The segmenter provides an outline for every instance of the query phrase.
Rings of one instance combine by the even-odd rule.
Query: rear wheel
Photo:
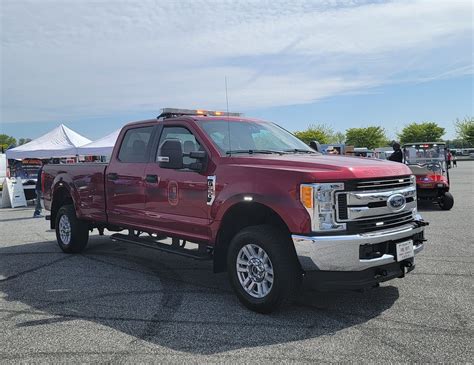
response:
[[[291,248],[291,242],[285,233],[271,226],[262,225],[245,228],[234,237],[229,248],[227,265],[230,281],[240,301],[251,310],[262,313],[270,313],[285,304],[290,303],[298,287],[301,276],[294,252]]]
[[[446,192],[440,199],[439,203],[440,207],[444,210],[449,210],[453,207],[454,203],[454,198],[452,194],[448,192]]]
[[[65,205],[59,209],[56,218],[56,236],[59,247],[66,253],[78,253],[84,250],[88,241],[89,233],[88,224],[85,222],[77,219],[73,205]]]

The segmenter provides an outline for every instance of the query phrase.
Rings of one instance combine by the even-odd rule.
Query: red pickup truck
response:
[[[89,232],[96,228],[102,234],[105,229],[116,232],[111,238],[199,259],[212,259],[215,272],[227,271],[231,284],[242,303],[251,309],[260,312],[270,312],[292,299],[303,277],[319,289],[373,287],[384,281],[399,277],[414,269],[414,257],[424,246],[424,222],[417,212],[416,185],[410,169],[403,164],[373,159],[322,155],[312,149],[285,130],[273,123],[216,112],[165,109],[159,118],[128,124],[121,131],[108,164],[90,163],[45,166],[42,180],[45,205],[60,248],[67,253],[81,252],[86,246]]]

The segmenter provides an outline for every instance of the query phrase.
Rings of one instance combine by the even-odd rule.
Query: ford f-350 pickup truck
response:
[[[273,123],[218,112],[165,109],[158,118],[129,124],[122,129],[108,164],[46,165],[43,171],[44,202],[60,248],[67,253],[81,252],[86,247],[90,230],[97,229],[102,234],[105,229],[116,232],[111,238],[199,259],[212,259],[215,272],[227,271],[230,282],[241,302],[249,308],[259,312],[270,312],[290,301],[303,277],[319,289],[373,287],[384,281],[403,276],[414,268],[415,255],[424,248],[424,222],[417,212],[415,178],[404,164],[373,159],[320,155],[285,130]]]

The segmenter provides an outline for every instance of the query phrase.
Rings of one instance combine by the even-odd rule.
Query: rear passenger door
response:
[[[116,156],[114,156],[107,169],[106,179],[107,199],[107,207],[108,219],[110,223],[125,227],[130,226],[137,228],[143,224],[143,220],[145,207],[145,184],[144,179],[146,166],[149,160],[150,150],[152,143],[155,130],[154,126],[130,127],[125,133],[121,143],[120,148]]]
[[[165,232],[171,235],[176,234],[180,236],[185,236],[190,240],[206,240],[210,239],[209,220],[209,205],[207,205],[208,177],[205,171],[195,171],[187,168],[179,169],[170,169],[160,168],[157,159],[161,146],[166,139],[178,139],[181,143],[184,153],[195,151],[204,150],[204,147],[191,130],[185,125],[164,125],[162,130],[154,160],[147,165],[146,174],[148,180],[146,187],[146,213],[149,226],[157,227],[161,232]],[[184,157],[184,164],[190,164],[198,161],[189,157]]]

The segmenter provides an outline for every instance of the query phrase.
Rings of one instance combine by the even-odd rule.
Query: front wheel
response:
[[[449,210],[453,207],[454,203],[454,198],[452,194],[448,192],[446,192],[440,199],[439,203],[440,207],[444,210]]]
[[[230,282],[239,299],[247,308],[260,313],[270,313],[285,304],[290,303],[299,285],[301,274],[294,251],[291,246],[291,242],[285,233],[271,226],[258,226],[248,227],[239,232],[232,240],[228,252],[227,264]]]
[[[62,251],[69,253],[78,253],[84,250],[88,242],[89,234],[88,224],[85,222],[77,219],[73,205],[65,205],[59,209],[56,218],[56,235],[58,244]]]

